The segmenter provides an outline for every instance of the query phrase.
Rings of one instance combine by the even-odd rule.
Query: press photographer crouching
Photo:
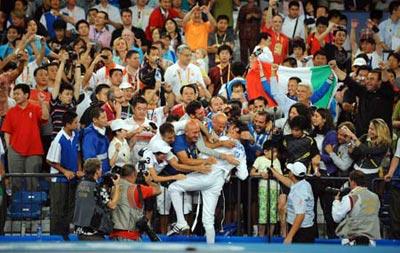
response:
[[[151,240],[158,240],[157,236],[147,224],[147,221],[144,216],[143,205],[143,200],[159,194],[161,193],[159,185],[152,182],[150,176],[144,177],[147,185],[137,184],[137,178],[143,176],[138,174],[134,166],[127,164],[122,167],[121,172],[121,178],[120,182],[121,196],[115,208],[112,213],[112,220],[114,223],[114,228],[110,235],[110,239],[121,241],[132,240],[136,241],[140,239],[141,233],[146,232]]]
[[[91,241],[104,240],[104,236],[110,233],[114,227],[111,218],[111,210],[115,208],[120,196],[120,178],[118,174],[113,175],[109,174],[98,185],[97,181],[101,178],[102,174],[101,161],[96,158],[90,158],[85,161],[84,166],[85,176],[80,182],[77,187],[75,203],[74,218],[73,223],[75,226],[75,230],[79,240],[86,240]]]
[[[380,223],[378,215],[379,215],[380,203],[378,195],[367,189],[368,181],[367,177],[362,171],[355,170],[349,174],[349,180],[351,191],[340,200],[340,191],[336,196],[333,202],[332,212],[332,216],[335,222],[340,223],[336,230],[336,234],[343,239],[341,244],[348,245],[374,245],[374,240],[381,238],[380,233]]]

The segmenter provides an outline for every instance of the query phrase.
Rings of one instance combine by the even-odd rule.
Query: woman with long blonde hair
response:
[[[113,43],[113,61],[117,64],[124,66],[125,66],[125,58],[127,53],[129,49],[129,47],[128,43],[124,38],[120,37],[116,39],[115,39]]]
[[[342,127],[345,132],[352,140],[349,146],[349,152],[354,161],[354,169],[359,170],[365,173],[369,180],[369,188],[372,189],[372,180],[378,177],[383,171],[382,164],[391,145],[391,136],[389,128],[384,120],[379,118],[377,118],[370,121],[369,129],[367,134],[362,136],[359,138],[351,131],[346,127]]]

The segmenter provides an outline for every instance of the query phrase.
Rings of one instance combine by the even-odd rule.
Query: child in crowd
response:
[[[263,145],[264,155],[257,158],[254,163],[251,171],[250,175],[254,177],[260,177],[258,191],[259,213],[259,236],[264,236],[266,232],[266,225],[268,222],[268,211],[269,213],[270,220],[269,234],[272,236],[276,222],[277,223],[278,218],[277,211],[277,205],[279,193],[279,184],[275,179],[270,179],[270,187],[268,192],[268,170],[272,167],[281,174],[282,174],[280,163],[278,159],[278,149],[275,145],[271,140],[267,140]]]

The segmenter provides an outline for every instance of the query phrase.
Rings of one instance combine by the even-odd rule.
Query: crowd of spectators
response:
[[[328,238],[337,238],[338,215],[331,215],[334,196],[325,191],[325,186],[340,187],[337,181],[331,181],[328,177],[346,177],[353,171],[361,171],[366,177],[366,188],[376,191],[375,178],[383,178],[389,187],[391,238],[400,238],[400,182],[391,179],[399,177],[400,144],[397,140],[400,132],[400,1],[294,0],[245,1],[233,0],[46,0],[38,1],[17,0],[4,3],[0,12],[0,97],[1,135],[0,152],[3,158],[0,169],[5,196],[23,190],[38,191],[40,186],[38,178],[4,178],[5,173],[52,173],[65,175],[52,178],[50,188],[51,234],[68,234],[73,220],[78,181],[86,177],[83,163],[88,160],[91,181],[120,167],[145,161],[151,184],[161,184],[146,189],[145,196],[159,195],[144,201],[145,215],[160,233],[180,233],[188,229],[196,215],[195,205],[199,205],[196,190],[203,194],[203,223],[207,236],[221,223],[235,223],[238,219],[238,205],[245,217],[249,214],[254,235],[279,234],[286,238],[287,243],[301,239],[295,236],[296,231],[317,237],[317,203],[321,204]],[[315,92],[297,76],[289,78],[286,95],[277,90],[277,73],[280,66],[293,68],[322,66],[329,65],[332,73],[326,81],[327,85],[338,84],[328,108],[318,108],[312,105],[318,100]],[[260,64],[270,64],[267,89],[278,106],[274,109],[264,95],[250,99],[247,92],[252,83],[246,83],[246,73]],[[227,199],[228,186],[247,176],[242,170],[243,161],[250,176],[258,179],[251,183],[253,206],[248,206],[248,187],[242,187],[242,203],[235,203],[236,199]],[[201,189],[206,180],[220,182],[220,177],[209,177],[217,167],[225,171],[226,187]],[[343,14],[344,10],[360,11],[368,16],[366,24]],[[237,177],[230,176],[230,168],[237,166]],[[218,203],[219,198],[230,205],[225,209]],[[173,224],[173,213],[177,214],[177,224]],[[380,239],[376,233],[369,239]],[[100,160],[99,166],[91,157]],[[287,173],[292,181],[287,183]],[[359,182],[358,175],[352,181]]]

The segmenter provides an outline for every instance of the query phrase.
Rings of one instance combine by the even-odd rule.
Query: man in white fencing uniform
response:
[[[229,176],[231,171],[235,166],[224,160],[218,159],[217,162],[211,166],[211,172],[207,174],[191,173],[186,175],[186,179],[174,182],[168,188],[177,217],[177,222],[171,231],[169,231],[168,235],[179,233],[189,228],[183,214],[182,199],[183,193],[187,191],[201,191],[203,207],[202,220],[206,233],[207,243],[215,243],[215,231],[214,226],[215,214],[215,210],[218,200],[220,194],[225,181]],[[243,180],[247,178],[248,174],[245,151],[239,140],[241,132],[245,130],[246,126],[240,122],[233,122],[229,128],[227,135],[220,138],[222,140],[226,140],[230,139],[236,141],[236,146],[231,149],[223,147],[217,148],[217,151],[234,155],[238,162],[236,175],[239,179]],[[199,154],[201,158],[206,159],[205,155]]]

